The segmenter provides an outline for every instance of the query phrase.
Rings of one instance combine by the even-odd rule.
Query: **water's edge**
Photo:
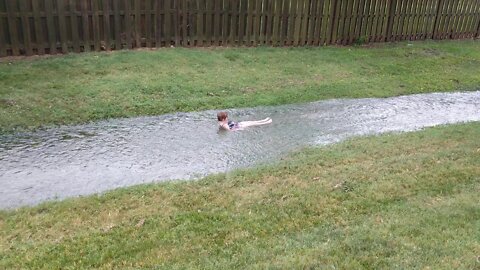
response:
[[[177,179],[195,179],[214,173],[224,172],[239,168],[243,168],[273,161],[295,150],[308,146],[334,143],[353,136],[376,134],[395,131],[411,131],[437,125],[480,120],[480,91],[470,92],[421,94],[388,98],[340,99],[298,104],[229,110],[230,117],[236,120],[251,120],[272,117],[272,125],[252,128],[237,132],[222,132],[218,130],[214,111],[169,114],[158,116],[107,120],[75,126],[65,126],[32,132],[0,135],[0,208],[11,208],[27,205],[32,205],[48,200],[98,193],[117,188],[146,183]]]

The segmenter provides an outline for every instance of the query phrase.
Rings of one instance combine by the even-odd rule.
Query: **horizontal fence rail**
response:
[[[410,40],[475,38],[480,36],[480,0],[0,0],[0,56],[46,54],[139,48],[145,47],[188,46],[292,46],[342,44]]]

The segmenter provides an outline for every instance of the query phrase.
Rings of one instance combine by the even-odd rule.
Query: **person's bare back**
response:
[[[252,121],[245,121],[239,122],[229,121],[227,112],[218,112],[217,114],[217,118],[219,125],[220,129],[227,130],[231,131],[240,130],[247,127],[257,126],[264,125],[272,123],[272,119],[268,117],[262,120]]]

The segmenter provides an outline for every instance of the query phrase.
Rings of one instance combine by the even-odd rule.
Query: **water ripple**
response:
[[[159,116],[111,120],[73,126],[65,126],[29,133],[0,135],[0,208],[7,208],[35,204],[42,201],[95,193],[119,187],[170,179],[189,179],[274,160],[296,149],[309,145],[333,143],[352,136],[395,131],[410,131],[434,125],[480,120],[480,91],[459,93],[436,93],[380,99],[341,99],[302,104],[229,110],[230,116],[236,120],[262,119],[268,116],[273,118],[273,124],[237,132],[218,132],[214,111],[172,114]]]

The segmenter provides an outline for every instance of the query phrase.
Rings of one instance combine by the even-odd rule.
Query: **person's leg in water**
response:
[[[243,121],[238,123],[239,128],[244,128],[248,127],[264,125],[272,123],[272,119],[268,118],[264,118],[266,119],[255,121]]]

